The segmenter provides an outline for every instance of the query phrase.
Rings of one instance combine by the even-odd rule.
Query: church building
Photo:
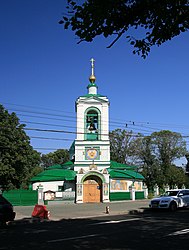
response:
[[[70,148],[70,161],[62,165],[55,165],[50,167],[46,170],[31,179],[33,185],[33,189],[37,189],[41,185],[44,190],[44,194],[52,192],[53,194],[51,200],[65,200],[69,193],[76,203],[97,202],[108,202],[118,200],[126,200],[133,199],[133,189],[134,191],[134,199],[144,199],[143,182],[143,176],[137,172],[137,167],[123,164],[111,161],[110,154],[109,125],[109,101],[107,97],[98,93],[98,87],[96,83],[96,78],[94,72],[94,59],[91,59],[91,74],[87,88],[87,94],[79,97],[76,101],[77,129],[76,138]]]

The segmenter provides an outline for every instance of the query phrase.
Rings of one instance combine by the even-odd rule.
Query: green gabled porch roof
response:
[[[134,171],[128,170],[124,170],[118,169],[120,170],[114,170],[110,168],[108,168],[108,172],[109,172],[111,178],[126,179],[132,179],[132,180],[134,179],[143,180],[144,178],[141,174]]]
[[[32,182],[43,181],[51,181],[68,180],[75,180],[76,174],[76,172],[72,170],[62,169],[48,169],[50,170],[46,170],[40,173],[36,176],[31,179]]]

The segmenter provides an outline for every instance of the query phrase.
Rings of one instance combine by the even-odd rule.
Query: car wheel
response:
[[[175,211],[177,210],[177,206],[176,202],[171,202],[169,207],[170,211],[174,212]]]

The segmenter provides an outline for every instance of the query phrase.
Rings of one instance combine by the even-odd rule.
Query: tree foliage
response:
[[[145,181],[148,187],[148,188],[152,190],[155,184],[163,188],[164,185],[168,184],[171,186],[177,185],[181,187],[183,183],[186,184],[186,179],[185,172],[182,168],[178,168],[175,164],[175,160],[177,160],[182,157],[186,155],[186,143],[183,139],[181,135],[177,133],[165,130],[153,133],[149,136],[143,137],[139,134],[134,137],[131,132],[128,132],[125,130],[116,129],[110,133],[111,159],[117,161],[121,163],[125,163],[129,164],[133,159],[132,164],[140,164],[140,168],[145,178]]]
[[[35,167],[38,167],[40,162],[40,154],[31,147],[29,138],[26,134],[24,130],[24,125],[19,123],[19,119],[17,117],[15,113],[9,114],[7,110],[6,111],[2,105],[0,105],[0,184],[3,189],[26,187],[33,172]]]
[[[154,146],[152,142],[151,136],[147,136],[147,137],[137,139],[138,142],[140,146],[140,148],[137,153],[136,151],[135,153],[139,155],[138,156],[141,162],[142,168],[142,172],[145,178],[146,185],[148,186],[149,190],[152,190],[155,185],[158,181],[157,182],[158,178],[161,178],[161,170],[155,155],[154,152]]]
[[[189,173],[189,152],[186,152],[185,157],[187,161],[186,168],[186,172]]]
[[[175,165],[171,165],[171,167],[170,165],[168,169],[167,167],[166,174],[166,180],[170,187],[174,187],[176,185],[181,188],[183,184],[186,186],[188,186],[184,169],[181,167],[176,167]]]
[[[68,0],[67,8],[67,12],[58,23],[63,24],[65,29],[71,28],[79,38],[79,42],[84,41],[91,42],[96,37],[100,35],[104,36],[105,38],[110,36],[114,39],[108,47],[111,47],[120,37],[124,35],[126,39],[134,48],[133,53],[139,54],[145,58],[148,54],[152,46],[156,45],[158,46],[178,35],[183,32],[186,32],[189,28],[189,0],[110,0],[84,0],[82,5],[81,1]],[[137,33],[132,31],[136,29]]]
[[[54,152],[49,153],[47,154],[43,154],[41,157],[42,165],[44,169],[45,169],[50,166],[57,164],[63,164],[68,161],[69,161],[69,153],[67,149],[59,149]]]
[[[151,136],[153,143],[155,147],[154,149],[157,157],[160,163],[161,164],[165,166],[170,165],[177,159],[182,157],[185,156],[186,152],[186,143],[183,139],[180,133],[173,132],[166,130],[164,130],[159,132],[154,132]]]
[[[155,162],[152,166],[147,169],[144,164],[143,173],[147,181],[148,185],[153,186],[155,181],[158,186],[163,188],[164,185],[168,184],[172,187],[175,185],[182,186],[182,184],[186,184],[185,171],[181,168],[179,168],[173,163],[178,159],[184,156],[186,152],[186,143],[183,139],[181,135],[177,133],[165,130],[166,131],[161,131],[153,133],[150,137],[151,143],[150,141],[151,147],[151,154],[154,158]],[[150,174],[155,172],[154,177],[152,182]]]
[[[134,155],[133,152],[134,143],[134,139],[132,133],[125,130],[117,129],[111,132],[110,133],[110,148],[111,160],[119,162],[119,163],[128,164],[132,163],[131,160]]]

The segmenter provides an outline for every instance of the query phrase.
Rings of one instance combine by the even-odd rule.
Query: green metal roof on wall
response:
[[[113,169],[128,169],[133,170],[137,169],[137,166],[132,166],[120,163],[114,161],[110,161],[111,165],[110,163],[110,168]]]
[[[134,170],[134,172],[137,168],[137,166],[132,166],[120,163],[113,161],[111,161],[110,168],[113,169],[119,169],[123,170],[125,169],[130,170]],[[48,167],[48,170],[53,169],[67,169],[69,168],[70,170],[70,167],[74,167],[74,163],[71,161],[69,161],[63,164],[56,164]]]
[[[62,165],[58,164],[54,164],[56,165],[49,166],[47,169],[47,170],[54,169],[62,169]]]
[[[63,164],[56,164],[48,167],[47,170],[54,169],[67,169],[71,167],[74,167],[74,165],[72,161],[69,161]]]
[[[63,166],[68,166],[73,165],[75,164],[71,161],[68,161],[64,163]]]
[[[134,171],[128,170],[114,170],[109,168],[108,171],[110,175],[111,178],[126,179],[133,179],[131,180],[136,179],[141,180],[145,178],[141,175],[141,174]]]
[[[75,180],[76,172],[72,170],[54,169],[49,169],[51,170],[46,170],[40,173],[36,176],[31,179],[32,182],[41,181],[51,181],[68,180]]]

